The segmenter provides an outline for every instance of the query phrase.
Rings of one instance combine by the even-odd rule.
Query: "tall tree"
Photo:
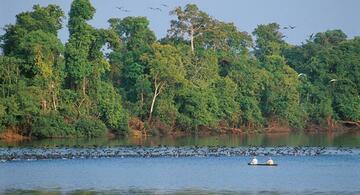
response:
[[[1,38],[4,54],[9,57],[4,58],[13,60],[5,60],[3,64],[6,68],[9,79],[4,80],[8,87],[13,89],[7,88],[7,94],[5,98],[7,114],[6,125],[16,128],[21,128],[24,134],[32,135],[33,126],[40,117],[52,112],[56,113],[59,106],[59,94],[62,82],[63,74],[63,54],[64,48],[57,36],[57,31],[62,28],[62,21],[64,14],[60,7],[55,5],[49,5],[45,7],[35,5],[32,11],[24,12],[17,15],[17,19],[15,24],[6,26],[5,33]],[[17,75],[17,79],[11,79],[9,71],[16,71],[11,74]],[[14,68],[8,69],[10,64]]]
[[[55,5],[49,5],[45,7],[41,7],[40,5],[33,5],[33,11],[24,12],[16,15],[16,23],[13,25],[6,25],[4,29],[5,30],[5,34],[1,36],[2,44],[2,48],[5,55],[11,55],[13,56],[20,53],[19,51],[19,47],[25,35],[32,31],[40,30],[47,33],[57,36],[57,31],[62,28],[62,21],[64,18],[64,13],[59,6]]]
[[[157,98],[169,85],[173,85],[177,83],[183,82],[185,73],[184,69],[184,65],[182,61],[181,56],[176,48],[170,45],[162,45],[158,43],[154,43],[152,46],[153,51],[152,54],[144,56],[143,59],[148,62],[150,67],[150,71],[149,75],[152,81],[153,86],[153,95],[149,112],[149,116],[148,119],[150,123],[154,107]]]
[[[229,67],[227,71],[230,78],[235,82],[237,86],[236,95],[236,101],[239,106],[239,114],[238,119],[236,122],[236,126],[239,127],[243,125],[249,128],[260,127],[264,124],[264,117],[262,112],[260,103],[261,99],[261,94],[264,89],[266,84],[269,79],[269,72],[262,68],[259,63],[256,59],[240,59],[235,61],[230,65],[226,65]]]
[[[255,55],[258,59],[263,60],[265,56],[274,55],[279,55],[286,45],[285,41],[283,39],[284,35],[279,31],[280,29],[280,25],[276,23],[269,23],[271,24],[262,25],[258,25],[256,29],[254,30],[253,35],[256,36],[255,44]]]
[[[61,76],[59,71],[62,71],[62,62],[63,46],[57,36],[57,32],[62,26],[61,22],[64,17],[64,14],[60,7],[55,5],[50,5],[46,7],[37,5],[33,6],[33,11],[21,13],[17,15],[17,19],[15,25],[8,25],[5,29],[6,33],[2,36],[4,53],[9,56],[17,57],[23,61],[20,67],[20,72],[25,78],[32,79],[27,83],[30,85],[34,85],[44,91],[41,99],[41,105],[44,111],[50,109],[57,110],[58,104],[58,93],[60,89],[61,81]],[[49,106],[48,102],[52,102]]]
[[[69,40],[66,46],[65,58],[66,60],[66,69],[68,73],[67,81],[71,88],[77,88],[81,90],[84,98],[86,95],[86,90],[89,76],[92,70],[92,65],[89,61],[89,55],[91,48],[92,44],[95,40],[94,32],[95,30],[86,22],[94,17],[95,9],[90,3],[89,0],[74,0],[71,5],[71,8],[69,14],[69,21],[68,26],[70,34]]]
[[[248,33],[243,31],[239,31],[237,27],[232,23],[228,23],[216,20],[212,18],[211,25],[206,26],[206,29],[204,29],[202,35],[198,39],[198,43],[201,48],[214,50],[223,55],[227,52],[227,55],[241,55],[245,56],[248,52],[248,48],[252,46],[252,38]]]
[[[32,79],[35,85],[39,86],[46,93],[44,93],[41,101],[42,109],[46,110],[50,109],[57,110],[59,101],[58,96],[63,79],[63,75],[61,74],[63,70],[63,59],[62,55],[64,50],[63,46],[59,39],[55,36],[51,34],[44,32],[40,30],[29,32],[24,38],[24,41],[20,45],[20,50],[24,55],[24,64],[26,64],[24,71],[26,71],[26,76]],[[47,103],[50,102],[50,105]]]
[[[360,126],[359,97],[359,70],[360,66],[358,54],[360,47],[359,38],[347,40],[345,34],[340,30],[329,30],[329,31],[318,33],[310,38],[305,44],[287,49],[285,53],[290,66],[302,74],[305,82],[302,88],[302,102],[312,118],[313,122],[326,122],[329,128],[333,127],[336,121],[343,121]]]
[[[282,35],[279,31],[279,25],[275,23],[271,23],[266,25],[260,25],[255,29],[253,33],[256,37],[255,54],[259,59],[261,65],[269,74],[268,80],[265,81],[266,83],[265,87],[261,95],[261,106],[264,114],[269,118],[276,118],[288,123],[292,126],[298,127],[302,127],[304,124],[305,115],[304,111],[300,106],[300,95],[298,90],[300,83],[297,72],[287,65],[282,53],[288,46],[283,39]]]
[[[139,108],[143,110],[144,103],[150,91],[150,82],[146,76],[149,72],[148,65],[140,58],[143,54],[151,52],[151,46],[156,40],[155,34],[149,28],[149,22],[147,18],[143,17],[128,17],[121,19],[113,18],[109,20],[111,27],[117,34],[122,41],[122,47],[114,50],[110,55],[110,62],[112,66],[112,72],[111,76],[116,87],[119,87],[123,89],[123,93],[126,94],[126,100],[133,103],[138,103]]]
[[[195,48],[195,39],[203,33],[205,29],[209,28],[212,24],[211,25],[211,20],[212,20],[210,16],[204,12],[199,10],[195,4],[187,4],[183,10],[180,6],[176,8],[170,12],[171,15],[175,15],[177,18],[177,20],[171,20],[171,27],[168,32],[169,36],[178,38],[189,39],[190,41],[191,50],[194,54]]]

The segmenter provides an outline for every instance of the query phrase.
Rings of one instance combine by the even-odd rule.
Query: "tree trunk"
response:
[[[57,99],[56,94],[55,90],[56,92],[54,82],[51,82],[51,86],[49,87],[51,87],[52,99],[53,107],[56,112],[57,109]]]
[[[191,27],[190,32],[190,36],[191,50],[193,54],[194,52],[194,31],[193,27]]]
[[[153,97],[150,109],[148,121],[150,123],[152,118],[152,114],[153,110],[157,95],[158,95],[158,86],[155,86],[154,94]]]
[[[155,90],[154,95],[152,101],[150,110],[149,115],[148,122],[150,123],[151,122],[153,109],[157,95],[156,96],[156,92]]]
[[[83,77],[82,86],[82,93],[85,98],[86,92],[86,77]]]
[[[145,93],[141,92],[140,97],[140,101],[141,109],[143,107],[144,103],[144,94]]]
[[[360,121],[338,121],[344,124],[354,125],[358,127],[360,127]]]
[[[329,116],[325,119],[327,120],[328,130],[332,131],[331,130],[333,129],[334,125],[332,119],[332,118],[333,117]]]
[[[161,91],[162,86],[163,88],[163,84],[161,83],[157,83],[157,81],[155,78],[154,83],[155,88],[154,90],[154,94],[152,100],[151,106],[150,108],[148,121],[150,124],[152,117],[152,115],[154,107],[155,102],[157,97],[160,93]]]
[[[47,109],[47,101],[44,99],[42,99],[41,102],[41,108],[43,112],[44,110],[44,113]]]

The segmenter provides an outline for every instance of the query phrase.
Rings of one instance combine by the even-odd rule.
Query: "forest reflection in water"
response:
[[[160,145],[173,146],[230,146],[228,147],[237,146],[312,146],[327,147],[331,146],[336,147],[360,147],[360,133],[324,133],[310,134],[297,132],[299,133],[283,133],[261,134],[228,135],[191,136],[175,137],[170,136],[138,138],[134,137],[107,138],[79,139],[47,139],[16,142],[8,142],[0,141],[0,147],[61,147],[85,147],[110,146],[108,147],[117,146],[156,146]]]

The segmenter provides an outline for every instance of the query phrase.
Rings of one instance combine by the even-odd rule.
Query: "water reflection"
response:
[[[8,142],[0,141],[0,147],[16,146],[17,147],[62,147],[66,146],[73,147],[86,147],[109,146],[134,146],[138,145],[145,146],[156,146],[160,145],[175,146],[250,146],[319,146],[332,146],[337,147],[341,146],[346,147],[360,147],[360,133],[348,133],[340,134],[332,133],[316,134],[294,133],[286,133],[284,134],[259,134],[237,135],[200,136],[174,137],[156,137],[138,138],[128,137],[112,139],[105,138],[87,139],[51,139],[37,140],[18,142]]]
[[[266,195],[270,194],[272,195],[276,194],[287,195],[296,194],[293,192],[280,191],[270,190],[266,190],[258,192],[250,191],[233,191],[229,190],[219,191],[210,191],[198,189],[188,189],[172,191],[164,191],[153,189],[146,190],[133,188],[128,190],[114,190],[98,191],[90,189],[88,190],[77,190],[68,192],[65,194],[73,195],[115,195],[122,194],[133,195],[162,194],[190,195],[208,195],[206,194],[215,195],[221,194],[226,195],[238,195],[259,194]],[[29,195],[61,195],[65,193],[59,190],[9,190],[3,193],[5,194],[20,195],[24,194]],[[336,191],[325,192],[328,195],[336,195],[340,194],[345,195],[350,194],[348,195],[360,194],[360,191],[356,192]],[[322,194],[322,193],[318,191],[307,190],[297,194],[315,195]]]

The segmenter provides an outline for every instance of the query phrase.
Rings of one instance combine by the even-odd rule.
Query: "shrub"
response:
[[[74,137],[78,135],[76,132],[74,127],[70,124],[65,123],[64,119],[60,116],[55,114],[51,114],[49,115],[43,115],[36,118],[30,134],[32,136],[40,138],[45,138],[66,137]]]
[[[129,118],[127,113],[126,111],[122,106],[122,100],[120,95],[119,95],[111,84],[105,82],[101,82],[97,92],[97,100],[98,110],[101,116],[100,117],[105,124],[116,133],[119,134],[123,134],[127,132],[128,130],[128,122]]]
[[[81,134],[81,136],[88,137],[100,137],[105,135],[107,131],[106,125],[100,120],[95,118],[80,118],[75,124],[75,128],[77,133]]]

